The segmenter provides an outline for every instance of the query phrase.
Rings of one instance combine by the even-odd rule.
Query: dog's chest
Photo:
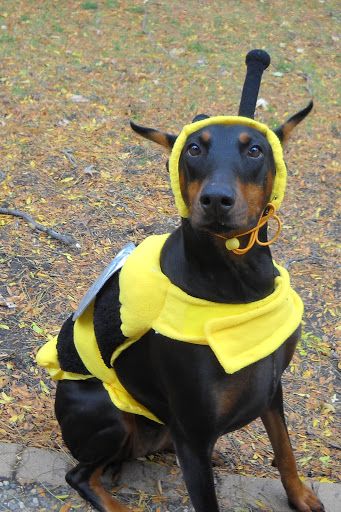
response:
[[[208,346],[180,343],[153,332],[150,332],[123,354],[114,366],[126,389],[167,424],[176,417],[181,421],[185,429],[200,428],[217,436],[245,425],[258,416],[270,402],[278,383],[282,369],[280,358],[276,353],[231,375],[225,372]],[[144,361],[144,368],[136,366],[137,361]],[[134,374],[128,371],[131,367],[135,368]]]
[[[281,373],[279,365],[276,361],[276,353],[275,353],[254,364],[247,367],[232,375],[226,375],[218,382],[215,400],[216,413],[217,421],[221,429],[221,433],[232,431],[245,425],[259,416],[261,411],[267,408],[271,401],[279,382]]]

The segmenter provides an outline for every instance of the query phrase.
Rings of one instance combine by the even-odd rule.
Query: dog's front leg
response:
[[[211,458],[213,447],[205,447],[203,443],[196,441],[185,439],[180,435],[173,433],[173,440],[175,445],[178,458],[183,474],[187,489],[196,512],[219,512],[218,502],[216,497]]]
[[[299,478],[295,460],[285,422],[283,407],[282,388],[280,383],[270,408],[261,417],[267,432],[273,448],[275,456],[275,462],[280,473],[282,482],[287,494],[289,502],[297,510],[301,512],[324,512],[324,507],[312,490],[305,486]]]

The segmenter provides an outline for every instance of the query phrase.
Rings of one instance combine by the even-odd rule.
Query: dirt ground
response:
[[[307,104],[313,95],[315,103],[314,112],[296,131],[286,150],[289,174],[287,195],[280,214],[285,223],[282,235],[272,250],[276,260],[289,268],[293,285],[305,301],[304,333],[298,351],[284,378],[287,420],[301,475],[325,481],[337,481],[340,474],[340,423],[336,412],[338,359],[337,346],[337,174],[336,145],[340,143],[340,99],[337,86],[339,39],[337,1],[209,1],[121,1],[73,2],[63,1],[37,2],[7,0],[0,5],[1,66],[0,71],[0,152],[0,207],[18,209],[31,215],[36,221],[73,237],[79,246],[65,244],[33,229],[24,219],[0,214],[0,386],[0,439],[35,446],[62,450],[62,443],[53,412],[54,385],[34,362],[35,353],[48,337],[59,332],[60,325],[110,259],[128,241],[139,242],[148,234],[167,232],[179,224],[165,166],[166,157],[159,148],[139,139],[130,129],[128,119],[175,133],[197,113],[236,115],[245,72],[244,57],[249,49],[259,47],[270,51],[273,66],[264,75],[260,97],[266,100],[266,108],[259,108],[256,117],[274,127]],[[278,475],[270,465],[273,451],[259,421],[218,441],[215,463],[218,470],[258,476]]]

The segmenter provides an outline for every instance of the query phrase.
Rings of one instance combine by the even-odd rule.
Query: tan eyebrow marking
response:
[[[201,133],[200,137],[203,142],[206,143],[210,141],[211,137],[211,133],[207,130],[205,130],[205,131]]]
[[[251,138],[249,134],[245,132],[242,132],[239,136],[239,141],[243,144],[248,144],[246,143],[250,142]]]

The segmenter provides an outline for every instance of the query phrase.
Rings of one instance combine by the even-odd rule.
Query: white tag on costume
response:
[[[125,262],[127,258],[136,247],[133,242],[131,242],[126,245],[123,248],[115,257],[103,271],[100,275],[88,290],[80,302],[77,311],[73,315],[72,320],[74,321],[79,318],[101,289],[111,276],[120,269],[121,269]]]

